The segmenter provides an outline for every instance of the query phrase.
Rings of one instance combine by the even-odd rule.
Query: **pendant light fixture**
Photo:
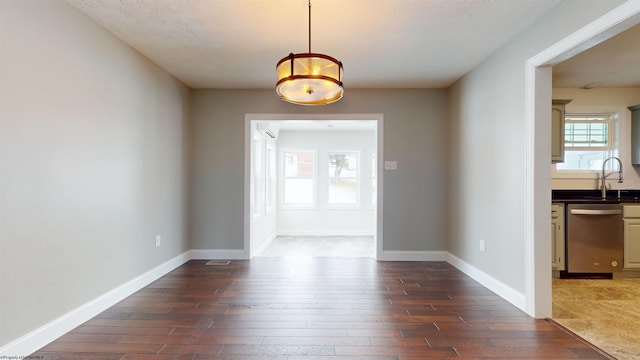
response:
[[[278,62],[276,68],[278,79],[275,90],[282,99],[291,103],[303,105],[316,105],[329,104],[340,100],[343,96],[344,91],[342,81],[343,67],[341,62],[330,56],[311,52],[311,0],[308,1],[309,20],[309,42],[308,53],[295,54],[291,53]]]

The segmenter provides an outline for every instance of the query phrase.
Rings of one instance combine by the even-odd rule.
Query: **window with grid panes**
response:
[[[603,161],[612,154],[613,148],[613,135],[612,114],[567,114],[565,117],[565,153],[564,162],[556,164],[556,169],[561,171],[590,170],[601,170]]]

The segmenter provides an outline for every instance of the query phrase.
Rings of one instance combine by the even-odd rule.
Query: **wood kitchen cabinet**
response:
[[[624,269],[640,269],[640,205],[624,205],[623,208],[624,234]]]
[[[567,99],[552,100],[552,150],[551,148],[552,163],[564,162],[564,149],[565,127],[565,106],[573,100]]]
[[[633,165],[640,165],[640,104],[633,106],[627,108],[631,111],[632,116],[631,121],[631,159]]]
[[[552,240],[552,270],[565,270],[565,235],[564,231],[565,227],[564,222],[564,204],[552,204],[551,222]]]

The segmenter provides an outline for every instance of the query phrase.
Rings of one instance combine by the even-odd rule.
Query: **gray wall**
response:
[[[457,82],[450,89],[450,114],[451,130],[450,134],[451,172],[451,223],[448,249],[451,253],[517,291],[524,293],[524,248],[525,130],[525,90],[524,81],[526,60],[625,1],[569,0],[561,3],[548,14]],[[479,252],[479,239],[486,240],[486,252]],[[538,179],[535,181],[550,181],[550,179]]]
[[[162,70],[62,1],[0,1],[0,141],[0,222],[0,347],[188,250],[186,218],[186,129],[188,113],[188,89]],[[163,243],[159,249],[155,247],[155,234],[161,234]]]
[[[346,96],[340,102],[324,107],[303,107],[286,103],[278,99],[273,90],[194,90],[191,94],[191,126],[193,133],[190,183],[191,215],[191,246],[195,249],[235,250],[243,248],[244,113],[295,114],[347,114],[384,113],[384,159],[398,161],[398,170],[384,172],[384,250],[420,251],[445,250],[447,235],[448,149],[447,90],[346,90]]]

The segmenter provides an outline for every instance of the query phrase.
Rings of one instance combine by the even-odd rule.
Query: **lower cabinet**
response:
[[[640,269],[640,205],[623,205],[624,237],[624,269]]]
[[[552,270],[565,270],[565,235],[564,228],[565,230],[564,217],[564,204],[552,204],[551,224],[552,240]]]

